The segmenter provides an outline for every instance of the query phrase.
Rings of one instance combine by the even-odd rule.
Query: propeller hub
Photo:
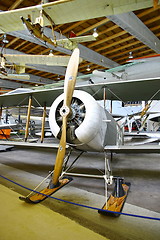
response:
[[[67,116],[70,112],[70,111],[69,107],[65,106],[62,106],[60,110],[60,114],[62,117]]]

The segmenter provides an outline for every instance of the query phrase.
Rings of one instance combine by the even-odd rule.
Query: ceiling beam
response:
[[[100,54],[80,44],[78,44],[78,46],[80,50],[80,56],[85,60],[89,62],[93,62],[95,64],[102,66],[106,68],[110,68],[118,66],[119,64]],[[20,38],[36,44],[40,45],[44,47],[53,49],[53,50],[61,52],[66,54],[71,55],[71,51],[62,47],[56,46],[58,47],[54,47],[53,45],[47,43],[47,44],[44,43],[38,39],[32,36],[27,30],[25,30],[21,31],[10,32],[7,34],[14,36],[14,37],[18,37]],[[49,37],[53,38],[51,29],[47,28],[45,28],[45,34]],[[55,32],[55,34],[57,37],[57,39],[62,38],[62,37],[65,38],[67,37],[61,35],[57,32]]]
[[[117,15],[108,16],[109,19],[126,31],[143,43],[154,51],[159,54],[160,52],[160,41],[140,19],[132,12],[128,12],[130,13],[126,13]]]

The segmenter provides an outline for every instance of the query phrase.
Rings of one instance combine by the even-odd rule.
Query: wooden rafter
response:
[[[24,40],[26,41],[22,41],[21,43],[14,47],[15,50],[21,47],[27,43],[29,41]]]
[[[106,18],[102,20],[86,28],[82,30],[75,34],[78,36],[90,31],[94,29],[95,28],[96,28],[104,24],[105,24],[110,21],[110,20]]]
[[[36,45],[36,46],[25,52],[28,53],[26,54],[33,53],[34,49],[35,51],[36,49],[42,47],[38,45]]]
[[[84,23],[85,22],[87,21],[85,20],[81,21],[79,21],[73,24],[72,24],[67,28],[66,28],[62,31],[62,35],[63,34],[67,33],[75,28],[80,25]],[[77,33],[76,34],[78,37]]]
[[[7,44],[6,45],[5,47],[8,48],[9,47],[17,41],[20,39],[17,37],[12,40]]]
[[[112,40],[125,34],[129,34],[124,30],[122,31],[121,31],[118,33],[114,34],[109,37],[107,37],[98,41],[96,41],[88,45],[89,48],[95,46],[99,45],[105,42]]]
[[[8,10],[12,10],[18,7],[24,0],[16,0],[10,7]]]

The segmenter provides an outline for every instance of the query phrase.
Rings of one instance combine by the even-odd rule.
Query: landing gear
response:
[[[123,178],[117,177],[114,178],[114,182],[115,184],[114,189],[112,193],[109,197],[104,205],[101,210],[97,211],[101,214],[108,215],[116,217],[120,216],[120,212],[122,212],[123,207],[127,197],[128,192],[130,187],[130,183],[125,183],[123,182]],[[106,210],[108,211],[103,211]]]
[[[66,177],[59,180],[59,182],[58,186],[53,186],[55,187],[50,188],[50,186],[49,186],[46,188],[40,191],[40,193],[37,193],[31,196],[23,197],[19,197],[19,199],[26,202],[26,203],[30,203],[34,204],[42,202],[44,200],[60,189],[67,184],[72,181],[72,178]]]
[[[109,158],[105,156],[105,180],[106,184],[105,185],[106,197],[106,201],[104,205],[101,210],[97,211],[101,214],[108,215],[116,217],[120,216],[120,212],[122,212],[123,207],[127,197],[128,192],[130,187],[130,183],[124,183],[124,179],[121,177],[113,177],[111,174],[110,160]],[[108,187],[108,185],[110,185],[114,182],[115,185],[112,193],[108,198],[107,194],[109,192],[107,191]],[[112,159],[112,152],[110,158]]]
[[[72,181],[72,177],[84,177],[91,178],[104,179],[105,181],[105,191],[106,199],[105,203],[101,209],[97,211],[101,214],[108,215],[110,215],[115,217],[119,216],[122,211],[125,202],[127,197],[128,192],[130,187],[130,183],[125,183],[123,178],[121,177],[113,177],[112,174],[110,160],[112,159],[112,155],[111,153],[110,158],[105,152],[105,171],[104,175],[100,175],[84,174],[72,172],[73,166],[83,153],[84,152],[79,152],[79,155],[73,160],[69,164],[70,157],[72,150],[73,149],[71,149],[66,157],[64,161],[64,166],[62,170],[62,173],[56,186],[52,184],[52,180],[50,183],[48,187],[39,192],[35,193],[36,192],[38,187],[48,179],[53,173],[53,171],[35,188],[33,192],[32,192],[26,197],[20,197],[20,200],[22,200],[28,203],[37,203],[41,202],[54,193],[59,190],[67,184]],[[108,196],[108,186],[113,185],[114,183],[114,188],[112,193],[111,193],[109,197]]]
[[[33,190],[27,197],[21,197],[20,195],[19,199],[28,203],[32,203],[34,204],[39,203],[43,201],[54,193],[56,192],[63,187],[69,183],[73,180],[71,177],[64,177],[62,176],[60,177],[58,182],[57,185],[53,185],[52,180],[50,182],[47,188],[45,188],[39,192],[37,192],[37,190],[45,180],[46,180],[50,177],[51,177],[54,171],[51,171],[48,176]],[[65,165],[67,161],[68,162],[71,151],[70,151],[66,157]]]

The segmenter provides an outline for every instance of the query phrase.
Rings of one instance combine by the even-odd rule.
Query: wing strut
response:
[[[41,135],[41,143],[43,143],[44,137],[45,121],[46,115],[46,103],[44,103],[43,114],[42,118],[42,122]]]
[[[29,126],[30,118],[31,108],[32,100],[32,96],[30,96],[29,99],[28,109],[27,118],[26,124],[25,135],[25,143],[27,141],[29,130]]]

